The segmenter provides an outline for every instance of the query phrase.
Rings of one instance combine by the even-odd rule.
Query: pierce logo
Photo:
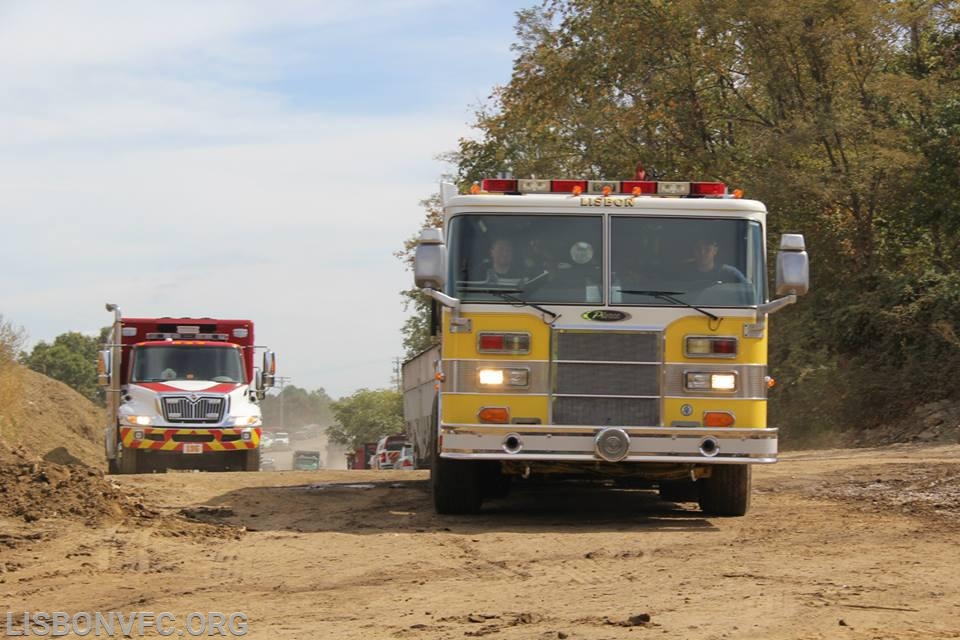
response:
[[[584,312],[581,317],[586,320],[607,322],[620,321],[625,320],[630,318],[630,315],[624,312],[613,310],[598,309],[590,311]]]

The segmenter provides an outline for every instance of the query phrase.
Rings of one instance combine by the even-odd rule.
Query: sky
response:
[[[538,4],[535,0],[270,0],[165,0],[161,2],[0,0],[0,269],[0,316],[27,332],[30,346],[71,330],[94,334],[113,321],[103,304],[116,302],[126,316],[201,316],[253,319],[258,343],[277,352],[279,374],[303,389],[323,389],[333,398],[392,385],[395,360],[403,355],[401,328],[406,317],[399,291],[412,286],[412,275],[393,254],[419,229],[425,214],[420,202],[436,192],[442,175],[454,169],[436,156],[456,148],[459,137],[477,137],[470,123],[495,86],[510,80],[516,11]]]

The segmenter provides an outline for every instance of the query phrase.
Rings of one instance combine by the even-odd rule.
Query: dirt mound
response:
[[[21,518],[28,523],[47,518],[79,520],[92,525],[137,514],[143,508],[133,502],[104,477],[103,471],[81,464],[61,464],[41,459],[21,446],[10,446],[0,441],[0,516]]]
[[[0,420],[0,439],[12,445],[21,445],[31,453],[42,456],[49,454],[53,462],[66,463],[78,460],[94,468],[105,468],[102,440],[105,421],[105,411],[66,385],[24,367],[16,366],[11,372],[15,374],[17,392],[6,394],[7,406],[0,406],[0,413],[6,419]]]

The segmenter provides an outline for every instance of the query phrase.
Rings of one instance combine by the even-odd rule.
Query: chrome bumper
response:
[[[441,457],[455,459],[594,462],[609,459],[600,455],[597,442],[604,433],[616,429],[627,436],[628,444],[624,455],[615,462],[660,462],[716,464],[731,463],[776,463],[778,442],[777,429],[742,428],[600,427],[537,425],[444,424],[440,427]]]

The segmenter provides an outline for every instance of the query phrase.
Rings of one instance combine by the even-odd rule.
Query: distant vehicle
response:
[[[416,470],[416,462],[412,443],[404,443],[399,456],[393,467],[399,470]]]
[[[263,431],[261,438],[261,448],[266,449],[271,448],[274,444],[274,436],[272,432]]]
[[[277,471],[276,463],[274,459],[269,457],[262,457],[260,464],[260,471]]]
[[[317,470],[321,468],[320,455],[320,451],[308,451],[298,450],[293,453],[292,466],[292,470]]]
[[[322,435],[322,429],[320,425],[312,424],[314,425],[309,425],[293,430],[290,435],[292,440],[304,440],[320,438]]]
[[[291,443],[289,434],[286,432],[275,432],[273,438],[273,446],[279,449],[285,450],[290,448],[290,443]]]
[[[372,468],[382,470],[393,469],[405,444],[408,444],[405,434],[396,434],[398,435],[384,436],[378,441],[377,446],[372,463]]]

